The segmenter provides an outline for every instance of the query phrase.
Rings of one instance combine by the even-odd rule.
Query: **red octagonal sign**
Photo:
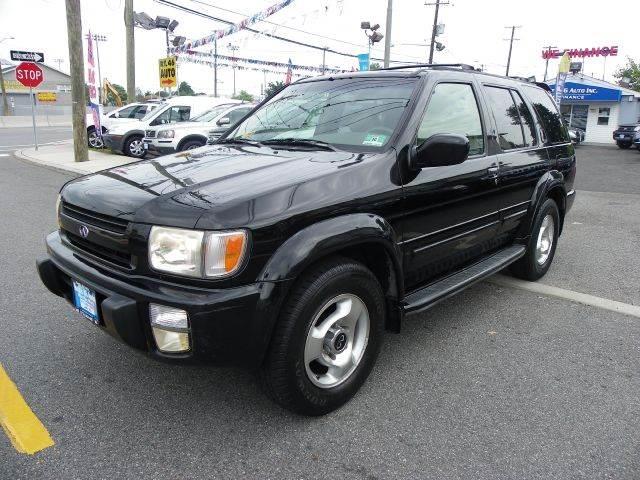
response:
[[[26,87],[30,87],[35,88],[43,82],[44,78],[43,71],[37,64],[29,62],[23,62],[15,69],[16,80]]]

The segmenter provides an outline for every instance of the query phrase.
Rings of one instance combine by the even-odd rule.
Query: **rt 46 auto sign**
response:
[[[43,71],[37,64],[28,62],[23,62],[15,69],[16,80],[26,87],[34,88],[38,86],[43,82],[44,78]]]

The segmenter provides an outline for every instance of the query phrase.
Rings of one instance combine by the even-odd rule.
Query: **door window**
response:
[[[470,143],[470,150],[469,155],[476,155],[484,152],[484,139],[480,114],[474,92],[470,84],[456,83],[441,83],[436,85],[418,131],[417,140],[419,145],[434,134],[458,134],[466,136]]]
[[[191,107],[187,106],[172,106],[164,111],[158,115],[152,123],[153,125],[173,123],[185,121],[189,120]]]
[[[493,112],[496,123],[497,131],[497,139],[502,150],[508,150],[521,148],[526,146],[519,112],[512,96],[508,89],[492,87],[486,87],[485,90],[488,96],[489,105]]]
[[[115,118],[117,112],[117,118],[131,118],[135,108],[135,106],[128,106],[114,113],[110,116]]]
[[[535,146],[537,143],[537,138],[535,124],[532,114],[519,92],[512,90],[511,93],[517,105],[518,112],[520,116],[522,126],[526,145],[529,146]]]

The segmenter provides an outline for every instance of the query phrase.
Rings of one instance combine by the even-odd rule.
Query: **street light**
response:
[[[134,18],[134,26],[137,26],[146,30],[160,29],[165,31],[165,39],[166,41],[167,57],[170,53],[170,45],[169,38],[179,24],[177,20],[162,16],[158,16],[154,19],[149,15],[144,12],[134,12],[133,16]],[[179,46],[185,43],[185,37],[174,36],[172,43],[175,46]]]
[[[368,39],[368,50],[369,60],[370,62],[370,57],[372,45],[381,41],[384,37],[384,35],[377,31],[381,26],[378,24],[371,25],[370,21],[362,21],[360,27],[364,32]]]

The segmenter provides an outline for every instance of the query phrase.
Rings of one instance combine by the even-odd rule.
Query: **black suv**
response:
[[[92,322],[116,338],[156,358],[181,362],[203,360],[258,369],[266,392],[285,408],[315,416],[332,411],[352,397],[368,376],[376,360],[385,329],[398,332],[405,314],[421,311],[508,266],[520,279],[537,280],[549,270],[566,214],[574,200],[575,154],[565,126],[549,92],[533,83],[481,73],[463,65],[441,65],[345,74],[301,80],[263,102],[213,145],[111,169],[70,181],[61,190],[58,205],[59,230],[46,237],[47,256],[37,262],[41,279],[52,292],[67,299]]]
[[[619,148],[623,149],[627,149],[631,147],[635,143],[640,151],[640,123],[635,124],[630,124],[620,125],[613,133],[613,138]]]

